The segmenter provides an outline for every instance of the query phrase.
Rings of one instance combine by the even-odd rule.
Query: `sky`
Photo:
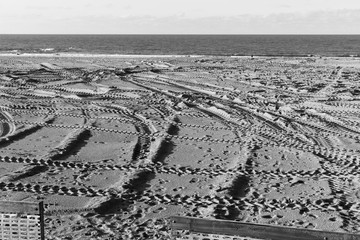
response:
[[[355,0],[209,0],[0,0],[0,34],[360,34],[360,0]]]

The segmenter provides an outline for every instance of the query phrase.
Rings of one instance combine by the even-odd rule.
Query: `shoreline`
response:
[[[21,54],[11,53],[0,53],[0,57],[61,57],[65,58],[67,57],[71,58],[74,57],[85,58],[89,57],[100,58],[133,58],[131,57],[138,58],[162,58],[160,57],[167,58],[183,58],[188,57],[192,58],[199,57],[204,57],[207,55],[153,55],[149,55],[133,54],[135,55],[127,54],[104,54],[82,53],[25,53]]]
[[[79,58],[189,58],[212,57],[237,58],[266,58],[270,57],[277,58],[349,58],[356,59],[360,58],[360,55],[338,56],[333,56],[311,55],[312,54],[306,55],[191,55],[169,54],[164,55],[150,54],[149,55],[143,54],[111,54],[89,53],[23,53],[19,54],[15,53],[0,53],[0,57],[49,57],[70,58],[74,58],[78,57]]]

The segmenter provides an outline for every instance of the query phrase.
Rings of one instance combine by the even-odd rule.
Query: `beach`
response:
[[[0,57],[0,143],[0,200],[37,202],[45,201],[45,227],[47,239],[170,239],[169,216],[183,216],[229,220],[331,231],[357,233],[360,229],[360,179],[358,175],[360,164],[360,57],[284,57],[246,56],[236,57],[193,55],[123,55],[48,53],[22,54],[2,53]]]

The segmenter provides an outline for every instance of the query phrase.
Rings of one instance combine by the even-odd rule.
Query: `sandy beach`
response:
[[[46,239],[169,239],[171,233],[167,217],[175,215],[270,224],[322,230],[355,233],[360,231],[360,129],[360,57],[252,57],[109,55],[43,54],[0,54],[0,200],[27,201],[44,201],[46,208]]]

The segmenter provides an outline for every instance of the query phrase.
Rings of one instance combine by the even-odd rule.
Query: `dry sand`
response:
[[[223,219],[343,232],[360,232],[360,179],[358,173],[360,158],[360,103],[360,58],[275,58],[265,57],[253,58],[162,56],[103,56],[31,55],[21,56],[1,55],[0,60],[0,156],[0,200],[44,201],[46,205],[46,239],[169,239],[168,217],[175,215]]]

